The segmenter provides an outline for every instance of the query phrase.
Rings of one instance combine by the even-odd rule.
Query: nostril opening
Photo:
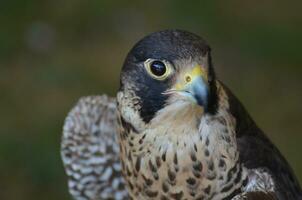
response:
[[[191,82],[191,77],[190,76],[186,76],[185,79],[185,80],[187,83]]]

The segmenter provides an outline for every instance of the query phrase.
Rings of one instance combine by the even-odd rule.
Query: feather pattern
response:
[[[61,155],[68,179],[68,183],[69,191],[75,200],[89,200],[112,199],[127,199],[127,193],[121,171],[121,167],[119,159],[119,148],[116,137],[116,104],[115,99],[104,96],[91,96],[81,98],[77,104],[73,108],[68,115],[64,123],[63,134],[61,145]]]
[[[274,200],[302,200],[302,192],[299,184],[292,170],[286,160],[279,151],[257,126],[242,105],[224,84],[217,80],[215,74],[211,60],[211,49],[207,42],[197,35],[182,30],[165,30],[148,35],[137,43],[128,54],[121,71],[120,86],[116,101],[106,96],[101,96],[82,98],[72,110],[67,117],[64,125],[61,152],[63,162],[68,178],[69,191],[76,200],[125,199],[129,197],[133,199],[192,199],[215,200],[251,200],[255,199]],[[156,59],[160,62],[172,64],[175,72],[165,79],[160,81],[149,74],[144,67],[148,59]],[[193,78],[191,83],[185,82],[181,91],[167,95],[165,91],[171,91],[178,82],[182,83],[188,75]],[[197,65],[208,74],[193,77],[192,67]],[[209,90],[199,90],[205,87]]]

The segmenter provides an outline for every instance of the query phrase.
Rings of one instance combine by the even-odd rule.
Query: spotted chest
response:
[[[137,112],[133,109],[126,108],[120,105],[119,113],[120,129],[119,140],[123,174],[126,181],[130,196],[135,199],[226,199],[233,196],[236,192],[240,191],[246,179],[246,170],[240,165],[235,133],[235,122],[227,108],[227,102],[224,98],[220,98],[220,108],[215,116],[211,115],[203,115],[202,111],[195,107],[181,102],[177,104],[169,105],[159,112],[149,124],[144,124],[140,119]],[[122,98],[118,101],[123,103]]]
[[[238,155],[236,151],[236,147],[232,145],[234,138],[230,137],[227,129],[222,129],[224,121],[220,118],[212,121],[204,121],[198,133],[185,134],[175,139],[170,137],[173,134],[168,132],[164,135],[158,135],[151,130],[147,130],[139,134],[133,127],[124,124],[123,130],[127,136],[122,139],[120,144],[121,148],[122,169],[129,189],[130,196],[135,199],[222,199],[229,196],[241,187],[243,181],[246,175],[242,167],[237,163]],[[219,133],[209,133],[211,129]],[[156,138],[151,136],[157,135]]]

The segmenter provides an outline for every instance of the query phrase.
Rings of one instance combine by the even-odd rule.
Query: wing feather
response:
[[[81,98],[78,102],[72,109],[66,118],[64,124],[61,145],[61,155],[65,170],[68,177],[68,183],[69,191],[75,200],[81,200],[116,199],[125,199],[127,194],[122,176],[119,158],[119,146],[117,140],[117,133],[116,103],[115,99],[103,95],[101,96],[90,96]]]
[[[240,153],[240,160],[245,167],[249,169],[252,173],[258,170],[262,170],[269,173],[273,179],[274,187],[274,191],[276,192],[276,196],[280,199],[302,199],[302,193],[301,188],[295,176],[293,171],[286,160],[282,155],[279,150],[275,147],[269,139],[263,132],[256,124],[253,120],[240,102],[224,84],[224,89],[227,93],[229,100],[231,114],[236,118],[236,132],[238,149]]]
[[[232,200],[277,200],[277,199],[273,193],[268,193],[260,191],[256,191],[254,192],[247,192],[234,197]]]

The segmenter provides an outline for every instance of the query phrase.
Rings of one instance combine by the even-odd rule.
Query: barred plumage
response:
[[[116,137],[116,104],[115,100],[104,95],[102,96],[93,96],[81,98],[68,115],[64,124],[62,141],[61,146],[61,155],[68,178],[68,185],[71,195],[77,200],[89,200],[114,199],[124,199],[128,196],[124,186],[124,181],[121,174],[121,169],[119,157],[119,148]]]

